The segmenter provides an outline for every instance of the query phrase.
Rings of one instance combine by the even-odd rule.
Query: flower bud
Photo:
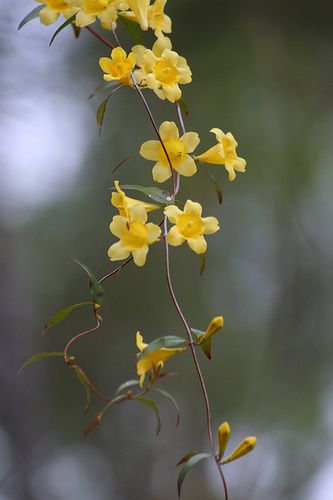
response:
[[[219,426],[218,430],[218,434],[219,452],[219,460],[223,457],[230,435],[231,432],[230,427],[228,422],[224,422]]]
[[[245,438],[233,452],[226,458],[222,461],[222,464],[225,464],[240,458],[245,455],[252,451],[255,448],[256,444],[256,437],[252,436],[248,436],[250,437]]]

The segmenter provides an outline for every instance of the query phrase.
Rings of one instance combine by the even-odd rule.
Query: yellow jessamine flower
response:
[[[72,2],[64,0],[34,0],[38,3],[46,4],[45,6],[39,13],[41,23],[45,25],[49,25],[57,21],[58,17],[62,14],[65,18],[69,18],[75,14],[79,10],[73,6]]]
[[[91,24],[95,22],[97,16],[101,22],[102,26],[106,29],[111,29],[111,25],[116,21],[118,16],[117,9],[120,0],[71,0],[72,4],[80,8],[80,9],[76,17],[76,25],[82,28]]]
[[[141,29],[145,32],[148,28],[148,11],[150,3],[150,0],[126,0],[127,4],[134,14],[135,18],[140,25]]]
[[[174,122],[165,121],[160,125],[159,132],[162,140],[167,151],[173,168],[180,174],[186,176],[191,176],[195,174],[197,170],[195,162],[188,153],[192,153],[200,142],[198,134],[194,132],[187,132],[181,138],[177,127]],[[140,155],[148,160],[157,161],[152,171],[154,181],[160,183],[165,181],[172,176],[171,168],[164,150],[160,142],[156,140],[152,140],[144,142],[140,149]]]
[[[192,80],[192,74],[185,58],[178,55],[178,53],[172,50],[171,42],[168,37],[160,36],[154,45],[152,50],[144,48],[143,46],[136,46],[132,48],[133,52],[137,54],[137,65],[140,69],[136,70],[134,74],[135,78],[142,86],[146,86],[151,89],[162,99],[166,99],[173,103],[180,99],[182,94],[179,84],[189,84]]]
[[[119,214],[124,217],[129,218],[130,214],[129,209],[135,205],[139,204],[145,208],[146,212],[148,212],[160,209],[161,207],[158,205],[148,203],[139,201],[139,200],[128,197],[125,194],[121,189],[119,185],[119,181],[115,180],[114,184],[117,191],[112,193],[111,202],[115,208],[119,209]]]
[[[237,177],[235,171],[241,172],[245,172],[246,166],[246,160],[237,156],[236,149],[238,145],[233,135],[229,132],[226,135],[220,128],[213,128],[209,131],[214,133],[219,144],[217,144],[202,154],[195,157],[195,159],[204,163],[213,164],[224,165],[229,174],[229,180],[232,181]]]
[[[158,225],[151,223],[147,223],[147,213],[144,206],[138,203],[129,208],[129,218],[118,215],[114,216],[110,226],[110,231],[120,240],[109,247],[108,254],[111,261],[122,260],[128,258],[131,253],[135,264],[140,267],[145,264],[146,258],[150,245],[158,241],[161,233],[161,229]]]
[[[184,348],[161,348],[155,351],[148,353],[140,358],[137,362],[137,373],[140,378],[140,386],[142,387],[145,377],[145,375],[148,371],[162,369],[164,365],[164,362],[178,354],[187,350],[185,346]],[[136,342],[139,352],[138,357],[148,345],[143,342],[143,338],[139,331],[138,331],[136,335]]]
[[[223,327],[224,323],[224,318],[221,316],[217,317],[214,317],[209,324],[204,334],[200,339],[199,344],[201,344],[205,342],[211,338],[215,333]]]
[[[155,0],[154,4],[150,5],[148,9],[147,20],[148,18],[148,27],[154,30],[155,34],[157,37],[164,33],[171,33],[172,29],[172,23],[171,18],[164,13],[164,10],[167,0]],[[139,20],[135,13],[130,11],[120,14],[124,17],[132,21],[136,22],[140,24]]]
[[[175,224],[169,231],[167,238],[168,243],[172,246],[178,246],[187,241],[189,247],[198,254],[203,254],[207,248],[207,244],[204,235],[207,234],[213,234],[219,230],[219,221],[214,217],[201,218],[202,208],[199,203],[187,200],[184,207],[184,212],[174,205],[167,206],[164,210],[165,215],[166,215],[171,223]]]
[[[111,58],[103,57],[99,59],[99,64],[101,68],[105,73],[103,77],[105,81],[110,81],[117,80],[126,85],[131,86],[131,78],[130,74],[135,66],[136,58],[135,54],[131,52],[128,56],[122,47],[117,47],[111,51]]]

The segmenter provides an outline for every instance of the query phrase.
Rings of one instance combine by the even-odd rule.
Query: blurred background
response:
[[[256,452],[224,468],[232,500],[332,500],[333,492],[332,250],[332,141],[333,121],[332,8],[329,2],[225,1],[170,0],[166,9],[173,19],[173,47],[188,59],[194,76],[192,85],[183,87],[183,97],[190,111],[186,129],[200,132],[200,152],[215,143],[209,129],[215,126],[233,132],[240,145],[237,153],[248,160],[247,172],[229,184],[224,167],[210,167],[222,185],[224,202],[219,207],[211,181],[201,167],[194,178],[182,180],[181,199],[193,198],[205,206],[205,214],[219,217],[222,230],[209,240],[206,271],[201,278],[199,259],[186,247],[172,249],[172,271],[176,292],[191,326],[204,330],[213,315],[225,315],[225,328],[215,337],[212,363],[199,354],[211,399],[214,429],[226,419],[232,427],[230,451],[246,434],[258,436]],[[94,399],[89,416],[83,416],[84,389],[60,359],[39,361],[17,376],[19,365],[38,351],[61,351],[69,337],[93,323],[90,310],[79,311],[41,338],[43,322],[66,305],[89,300],[88,278],[72,259],[81,259],[100,277],[116,267],[105,254],[114,239],[107,228],[115,212],[110,203],[110,189],[116,177],[123,183],[152,185],[151,163],[137,156],[113,174],[112,169],[124,158],[137,152],[142,141],[155,138],[140,101],[126,88],[111,99],[100,139],[94,118],[101,96],[88,101],[89,94],[103,81],[97,59],[110,53],[85,30],[77,42],[70,29],[64,30],[49,49],[48,43],[56,27],[46,28],[34,20],[17,33],[18,22],[36,5],[30,0],[14,0],[3,9],[0,21],[0,134],[1,183],[0,188],[1,279],[0,450],[0,500],[137,500],[168,500],[176,498],[177,461],[189,450],[208,450],[203,402],[190,355],[167,364],[179,374],[159,385],[173,394],[181,406],[181,423],[176,429],[174,409],[156,395],[162,417],[162,432],[156,439],[153,412],[135,402],[111,409],[100,427],[84,439],[82,432],[102,405]],[[80,341],[72,352],[102,392],[112,395],[120,383],[135,376],[135,332],[139,328],[148,341],[165,334],[184,335],[171,303],[164,279],[162,246],[151,248],[144,269],[129,265],[116,280],[107,282],[103,324],[98,334]],[[216,500],[222,498],[214,463],[197,465],[184,484],[183,500]],[[174,106],[147,95],[158,121],[176,120]],[[122,28],[118,34],[127,47],[132,43]]]

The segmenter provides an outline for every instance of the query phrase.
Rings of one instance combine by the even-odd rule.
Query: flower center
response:
[[[69,5],[67,1],[63,0],[47,0],[47,6],[51,9],[59,13],[66,11],[69,7]]]
[[[143,246],[147,244],[147,236],[148,232],[144,224],[138,222],[134,222],[129,224],[128,230],[123,238],[124,245],[131,251],[142,248]]]
[[[185,158],[186,154],[185,144],[181,140],[177,139],[171,139],[163,141],[168,154],[172,164],[176,165],[182,162]],[[163,164],[169,165],[168,160],[164,151],[164,150],[160,144],[159,149],[160,147],[159,157]]]
[[[179,74],[178,69],[168,61],[162,59],[156,62],[155,69],[155,76],[157,80],[166,85],[173,85],[177,83]]]
[[[118,79],[120,79],[120,78],[128,75],[132,68],[131,65],[127,60],[122,60],[124,61],[118,61],[112,62],[111,72],[112,76]]]
[[[196,215],[190,213],[186,213],[179,216],[176,224],[179,231],[183,237],[188,238],[194,238],[203,235],[203,223],[200,217]]]
[[[107,8],[110,2],[110,0],[84,0],[83,6],[83,10],[88,14],[93,15],[97,15]]]

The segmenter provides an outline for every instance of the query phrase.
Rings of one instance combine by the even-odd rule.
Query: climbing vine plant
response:
[[[126,401],[138,401],[153,410],[157,418],[157,435],[161,425],[158,407],[151,397],[156,392],[168,399],[175,407],[179,419],[179,407],[172,395],[159,387],[166,375],[165,364],[177,356],[191,355],[201,392],[206,413],[206,424],[210,450],[197,452],[189,451],[176,464],[181,466],[177,482],[178,495],[180,496],[183,482],[190,469],[201,460],[210,459],[214,461],[221,481],[221,496],[228,500],[228,489],[224,474],[224,466],[250,452],[256,446],[256,437],[248,436],[226,457],[225,453],[231,430],[228,422],[222,422],[215,431],[212,427],[210,403],[205,382],[197,354],[198,348],[211,360],[212,337],[223,328],[224,320],[222,316],[213,317],[204,331],[191,328],[174,290],[170,267],[170,247],[183,246],[199,255],[203,272],[208,239],[220,229],[218,219],[206,214],[200,202],[189,199],[184,203],[180,202],[181,178],[194,176],[199,168],[206,169],[213,182],[219,202],[222,202],[221,187],[207,165],[224,166],[230,181],[235,181],[237,172],[245,173],[246,161],[237,154],[237,143],[231,132],[225,133],[219,128],[210,129],[216,141],[208,151],[196,153],[200,143],[199,133],[185,130],[184,116],[188,114],[182,97],[183,87],[192,82],[192,73],[186,59],[174,50],[169,35],[172,31],[172,21],[164,11],[167,0],[125,0],[35,0],[39,4],[20,22],[19,29],[35,18],[48,27],[62,17],[66,19],[53,34],[50,43],[67,27],[72,28],[77,39],[82,29],[87,30],[105,46],[106,55],[98,60],[105,81],[90,95],[107,94],[97,109],[97,124],[102,129],[105,112],[111,96],[125,87],[136,93],[143,105],[148,119],[152,126],[152,137],[141,145],[139,153],[146,160],[153,163],[152,172],[153,186],[147,187],[132,184],[122,185],[115,179],[111,202],[116,212],[110,224],[110,230],[115,240],[107,251],[111,262],[122,262],[99,280],[85,264],[76,261],[89,276],[91,298],[85,302],[68,306],[57,313],[45,324],[44,332],[60,323],[74,311],[84,307],[92,308],[95,321],[94,326],[72,337],[61,352],[40,352],[22,364],[22,369],[34,362],[50,356],[59,356],[76,375],[86,392],[85,413],[88,412],[91,393],[104,404],[85,431],[86,435],[98,426],[109,409]],[[165,255],[165,277],[170,296],[184,332],[184,337],[166,335],[146,343],[140,331],[135,332],[138,351],[136,365],[138,379],[129,380],[120,385],[111,399],[96,388],[73,354],[73,348],[82,338],[97,331],[101,327],[104,296],[103,283],[116,276],[122,268],[132,263],[140,267],[145,265],[151,245],[161,245]],[[153,93],[156,98],[174,103],[178,124],[173,121],[157,122],[145,97]],[[151,48],[136,43],[128,54],[122,47],[116,32],[118,23],[123,24],[135,40],[141,40],[142,31],[153,30],[156,38]],[[161,213],[158,223],[149,221],[152,212]],[[150,202],[128,196],[128,191],[137,191],[139,198],[146,197]],[[157,186],[171,180],[169,192]]]

